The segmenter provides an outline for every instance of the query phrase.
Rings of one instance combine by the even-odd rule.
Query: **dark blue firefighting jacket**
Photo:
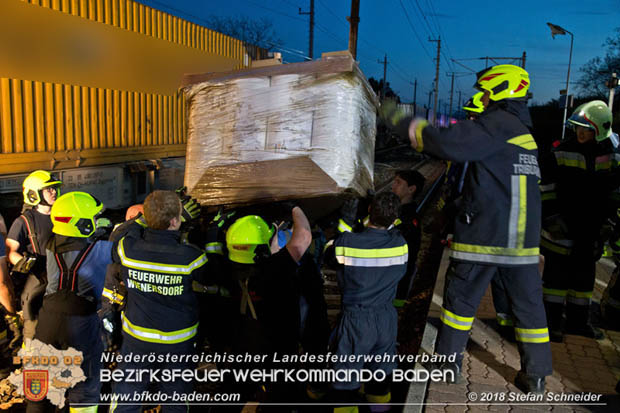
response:
[[[599,143],[592,141],[581,145],[574,136],[558,144],[541,164],[543,168],[543,178],[540,186],[543,205],[543,227],[540,246],[562,255],[570,255],[583,244],[583,251],[577,252],[592,256],[595,242],[600,241],[602,227],[608,217],[613,217],[618,206],[617,191],[620,181],[620,155],[610,139]]]
[[[463,190],[463,198],[455,223],[454,238],[451,248],[451,258],[461,261],[506,266],[537,264],[539,260],[539,250],[541,210],[540,192],[538,186],[540,175],[537,146],[528,128],[530,121],[525,101],[505,100],[493,104],[476,120],[463,121],[447,129],[439,129],[419,123],[416,137],[418,144],[417,149],[441,158],[458,162],[470,162]]]
[[[191,351],[198,328],[198,304],[192,288],[192,280],[204,282],[206,257],[203,252],[194,247],[180,243],[180,235],[178,231],[156,230],[146,228],[140,236],[128,235],[121,239],[113,252],[115,261],[121,263],[121,275],[127,289],[125,308],[122,314],[122,324],[124,343],[139,351],[172,352],[182,353]]]

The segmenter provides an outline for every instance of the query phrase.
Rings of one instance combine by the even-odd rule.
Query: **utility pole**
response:
[[[359,14],[359,8],[360,0],[352,0],[351,5],[351,16],[346,17],[350,24],[349,43],[349,51],[353,57],[354,61],[356,59],[357,41],[358,34]]]
[[[452,112],[453,98],[454,84],[455,72],[451,72],[451,82],[450,97],[450,101],[449,108],[448,117],[450,117]]]
[[[522,55],[521,61],[522,59],[522,66],[521,66],[524,70],[525,68],[526,56],[526,52],[524,51]]]
[[[458,104],[458,108],[460,108],[456,110],[460,110],[462,106],[462,101],[461,94],[462,96],[462,91],[458,91],[459,97]]]
[[[382,63],[384,66],[383,81],[381,93],[381,97],[380,95],[381,100],[385,99],[386,89],[386,78],[387,62],[388,64],[387,58],[387,54],[385,54],[384,59],[383,61],[379,60],[378,59],[378,63]]]
[[[310,17],[309,28],[309,49],[308,56],[312,61],[313,57],[313,47],[314,19],[314,0],[310,0],[310,11],[308,12],[302,12],[300,7],[299,10],[299,15],[309,15]]]
[[[433,85],[431,88],[431,89],[428,94],[428,101],[427,108],[430,109],[431,103],[431,98],[433,93],[434,87]]]
[[[436,117],[438,101],[438,90],[439,78],[440,58],[441,40],[439,35],[438,40],[429,39],[430,42],[437,42],[437,53],[436,64],[435,87],[435,96],[434,103],[432,120],[432,124],[436,126]]]

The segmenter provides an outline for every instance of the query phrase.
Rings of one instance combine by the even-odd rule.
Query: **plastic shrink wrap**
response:
[[[348,56],[325,57],[318,61],[249,69],[221,74],[194,75],[187,78],[185,90],[188,104],[188,136],[186,166],[184,181],[192,196],[204,205],[245,204],[333,195],[351,192],[363,196],[372,186],[376,126],[375,122],[377,98],[355,62]]]

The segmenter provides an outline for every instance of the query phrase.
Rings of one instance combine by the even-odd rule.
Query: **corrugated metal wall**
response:
[[[0,174],[27,172],[37,168],[51,169],[184,155],[186,138],[185,105],[183,94],[161,95],[47,83],[35,81],[0,78],[0,130],[2,141],[0,159]],[[240,41],[130,0],[21,0],[26,2],[194,48],[236,59],[238,63],[235,68],[241,68],[248,64],[245,45]],[[251,52],[262,54],[263,50],[255,48]]]

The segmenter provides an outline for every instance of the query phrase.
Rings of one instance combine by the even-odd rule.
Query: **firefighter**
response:
[[[397,307],[402,307],[409,296],[417,269],[415,265],[421,242],[421,227],[420,218],[417,211],[418,205],[413,199],[423,190],[425,182],[424,176],[416,170],[398,170],[392,182],[391,191],[397,195],[400,201],[400,210],[398,218],[395,222],[395,226],[400,232],[407,242],[409,254],[406,274],[399,283],[394,304]]]
[[[509,296],[515,321],[515,333],[521,358],[521,368],[514,381],[522,391],[543,394],[546,376],[552,373],[549,337],[542,298],[542,288],[538,267],[541,210],[538,183],[540,174],[537,162],[537,146],[529,130],[531,122],[526,103],[530,75],[523,69],[513,65],[499,65],[479,71],[474,87],[483,92],[482,100],[487,107],[477,120],[461,122],[447,129],[438,130],[421,119],[408,119],[394,112],[386,114],[401,133],[408,135],[414,148],[451,161],[469,162],[463,192],[463,198],[455,222],[454,239],[451,245],[451,262],[446,278],[446,286],[441,314],[442,328],[436,351],[442,355],[456,355],[458,361],[442,366],[454,371],[455,381],[459,381],[463,354],[479,303],[493,277],[498,276]]]
[[[86,373],[86,379],[67,390],[66,396],[69,405],[79,404],[79,407],[70,406],[72,412],[95,412],[101,395],[99,375],[102,346],[100,339],[100,325],[96,310],[100,307],[106,266],[111,262],[112,242],[100,240],[105,233],[99,225],[97,218],[105,208],[101,202],[89,194],[82,192],[70,192],[59,197],[51,208],[51,218],[53,225],[53,234],[47,245],[47,284],[34,338],[51,345],[60,350],[65,350],[70,347],[82,352],[83,361],[80,367]],[[33,402],[28,401],[27,412],[54,411],[54,407],[49,401]]]
[[[544,300],[552,341],[562,342],[564,332],[597,339],[603,338],[601,331],[591,325],[589,319],[590,304],[595,281],[595,264],[602,254],[604,241],[601,237],[601,230],[613,207],[612,196],[620,183],[618,166],[617,137],[611,130],[612,113],[604,102],[595,100],[579,106],[568,120],[567,125],[574,130],[574,135],[562,142],[557,142],[543,165],[543,179],[541,186],[543,205],[543,222],[541,245],[545,261],[543,280]],[[562,322],[564,309],[566,313],[566,326],[563,330]]]
[[[147,226],[141,233],[128,233],[113,249],[113,260],[120,264],[122,280],[126,287],[125,308],[121,315],[123,337],[120,355],[170,354],[174,355],[193,354],[196,334],[198,329],[198,303],[192,288],[192,280],[205,283],[207,258],[203,252],[195,247],[181,243],[179,230],[181,226],[183,209],[180,199],[175,192],[158,190],[148,195],[144,203],[144,216]],[[171,398],[174,394],[189,394],[193,385],[178,378],[165,383],[156,383],[157,388]],[[148,377],[138,381],[116,383],[114,393],[124,395],[142,394],[149,386]],[[169,367],[165,362],[144,360],[122,360],[117,369],[127,372],[132,369],[157,369]],[[132,400],[133,404],[111,405],[111,411],[140,411],[141,400]],[[183,411],[187,409],[185,405],[164,405],[164,411]],[[193,363],[183,361],[174,366],[180,369],[192,369]]]
[[[298,270],[300,261],[312,241],[311,227],[302,209],[295,205],[290,211],[292,222],[292,235],[282,249],[278,244],[277,227],[269,226],[260,216],[250,215],[239,218],[227,229],[225,238],[228,260],[226,274],[230,274],[232,283],[230,287],[234,295],[239,299],[236,335],[233,341],[233,350],[238,353],[265,354],[269,355],[266,365],[285,369],[286,364],[270,364],[271,356],[276,352],[280,354],[296,354],[298,350],[300,319],[299,297],[300,291]],[[278,382],[265,384],[266,397],[275,401],[292,401],[295,396],[291,384]],[[241,390],[248,396],[257,390],[250,384]]]
[[[50,219],[51,208],[59,194],[62,182],[49,172],[41,170],[37,170],[30,174],[23,183],[24,208],[20,217],[14,221],[8,233],[6,243],[8,260],[12,267],[11,275],[15,296],[20,298],[24,321],[23,332],[24,338],[33,338],[36,326],[36,317],[41,304],[46,282],[45,270],[46,266],[45,246],[52,235],[52,223]]]
[[[393,302],[399,282],[407,272],[408,250],[407,243],[399,232],[389,229],[398,216],[400,202],[398,196],[390,191],[375,195],[370,206],[369,224],[362,232],[356,233],[346,231],[329,243],[326,252],[326,262],[338,267],[338,282],[342,297],[341,312],[338,323],[332,335],[330,346],[335,355],[341,356],[362,355],[396,355],[396,341],[398,317]],[[382,370],[388,378],[384,381],[367,383],[364,390],[367,402],[383,404],[391,400],[389,377],[396,365],[390,362],[378,362],[366,363],[362,361],[335,362],[332,367],[336,370],[358,370],[365,368],[375,371]],[[356,401],[360,383],[356,381],[332,383],[333,392],[332,398],[335,403],[347,403]],[[345,213],[343,219],[347,221],[349,214]],[[334,408],[335,413],[343,408]]]
[[[6,261],[6,252],[4,239],[4,235],[0,234],[0,303],[4,309],[5,316],[0,318],[0,380],[4,379],[10,372],[12,366],[8,335],[9,325],[19,336],[19,318],[15,312],[15,308],[14,301],[12,284],[10,278]]]

